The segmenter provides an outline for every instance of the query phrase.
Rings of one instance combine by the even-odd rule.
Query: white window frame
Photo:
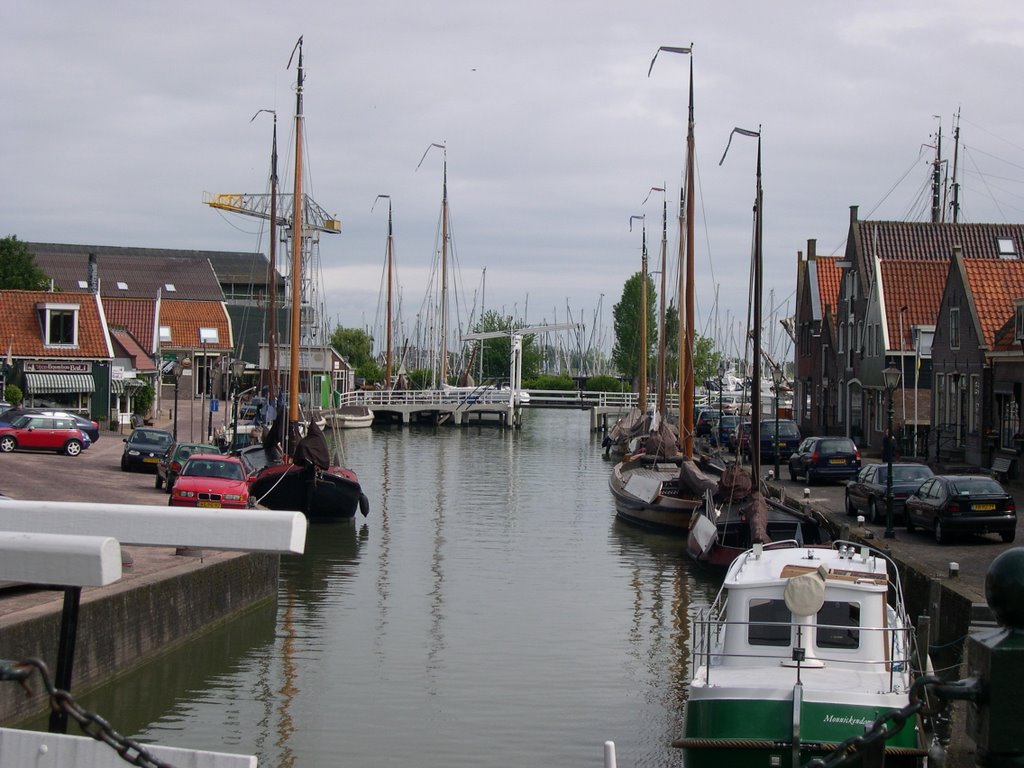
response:
[[[39,306],[42,315],[44,347],[78,347],[80,306],[75,304],[52,303],[48,302]],[[71,342],[61,341],[52,341],[52,335],[54,329],[52,320],[55,313],[65,313],[70,311],[72,315],[72,338]]]

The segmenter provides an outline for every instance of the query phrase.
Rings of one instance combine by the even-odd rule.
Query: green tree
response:
[[[355,368],[355,376],[362,379],[366,382],[372,384],[384,382],[384,369],[374,360],[369,360]]]
[[[515,322],[511,316],[504,316],[493,310],[485,311],[480,320],[473,328],[474,333],[507,332],[507,335],[483,340],[483,382],[507,381],[510,370],[511,346],[511,331],[524,324]],[[531,334],[523,337],[522,352],[523,358],[522,373],[523,381],[536,378],[540,369],[541,353],[538,349],[535,336]],[[479,369],[479,357],[472,372],[474,376]]]
[[[347,359],[351,366],[356,369],[368,362],[373,362],[373,338],[362,329],[338,327],[332,333],[330,341],[332,347],[340,354]]]
[[[23,401],[23,393],[20,387],[14,384],[7,384],[4,389],[3,394],[3,398],[12,405],[19,406]]]
[[[0,239],[0,289],[29,290],[42,290],[48,286],[48,278],[36,265],[33,257],[25,243],[18,240],[14,235]]]
[[[657,324],[657,298],[653,282],[648,274],[647,278],[647,348],[641,352],[641,321],[643,316],[642,301],[643,274],[638,271],[625,282],[621,299],[613,308],[613,327],[615,339],[612,354],[612,362],[622,375],[635,383],[640,371],[641,354],[646,355],[649,362],[652,349],[656,348],[657,338],[656,334]],[[651,375],[653,371],[649,363],[648,370]]]
[[[148,382],[144,386],[136,390],[133,397],[133,409],[134,413],[144,416],[148,415],[155,400],[155,391],[153,385]]]

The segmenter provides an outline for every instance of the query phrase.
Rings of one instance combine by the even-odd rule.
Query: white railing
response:
[[[393,405],[476,404],[500,404],[509,403],[513,396],[512,390],[485,386],[474,388],[458,388],[442,390],[357,390],[341,394],[340,406],[356,405],[379,406]],[[521,404],[525,406],[598,407],[615,407],[626,409],[638,405],[638,394],[631,392],[619,393],[613,392],[574,390],[546,390],[524,389]],[[666,406],[671,411],[678,410],[678,395],[667,395]],[[703,398],[697,398],[695,405],[703,405]],[[651,399],[652,407],[656,409],[656,403]]]

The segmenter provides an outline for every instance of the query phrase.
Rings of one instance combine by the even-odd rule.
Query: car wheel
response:
[[[798,478],[797,472],[796,472],[794,467],[791,464],[789,467],[789,475],[791,481],[796,482]]]
[[[1015,530],[1007,531],[1000,532],[1000,537],[1003,543],[1012,543],[1015,539]]]
[[[948,537],[943,530],[941,521],[937,516],[934,525],[934,538],[937,544],[942,544],[946,543]]]
[[[78,456],[82,451],[82,443],[76,439],[71,439],[64,445],[64,453],[69,456]]]
[[[850,498],[848,490],[845,496],[845,509],[847,516],[853,517],[856,513],[856,508]]]
[[[159,490],[163,487],[163,478],[159,475],[158,471],[155,478],[155,488]]]
[[[809,467],[806,471],[806,481],[808,486],[813,485],[817,482],[817,477]]]
[[[881,524],[881,517],[876,500],[873,498],[869,500],[869,519],[872,524]]]
[[[120,465],[121,471],[126,472],[130,471],[127,463],[124,457],[122,457]]]
[[[0,451],[5,452],[12,452],[17,447],[17,442],[15,438],[8,435],[0,439]]]

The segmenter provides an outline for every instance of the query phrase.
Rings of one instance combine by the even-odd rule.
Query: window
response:
[[[816,647],[823,648],[858,649],[859,643],[860,605],[854,602],[836,601],[826,601],[822,606],[817,615]]]
[[[837,341],[837,353],[842,353],[845,351],[844,340],[846,329],[845,323],[840,323],[838,336]]]
[[[951,307],[949,311],[950,348],[956,350],[960,347],[960,307]]]
[[[48,346],[77,346],[77,322],[79,310],[79,304],[66,304],[44,303],[37,306],[41,328],[43,333],[44,344]]]
[[[876,333],[875,348],[875,353],[877,357],[884,354],[881,329],[881,324],[876,324],[875,329]]]
[[[77,283],[78,287],[82,289],[87,289],[88,287],[88,282],[84,280],[78,280]]]
[[[214,344],[219,343],[219,334],[217,328],[200,327],[199,330],[199,342],[205,344],[210,343]]]
[[[946,417],[945,382],[945,374],[941,373],[936,373],[934,378],[935,382],[936,421],[936,426],[940,426],[949,423]]]
[[[792,614],[783,600],[776,600],[761,598],[754,598],[748,604],[748,641],[750,645],[789,647],[790,643]]]
[[[996,397],[999,415],[1000,446],[1005,449],[1017,450],[1018,446],[1013,439],[1014,435],[1018,434],[1020,427],[1019,413],[1017,403],[1014,397],[1008,394],[1001,394]]]
[[[176,292],[176,286],[172,283],[166,283],[164,287],[167,292]]]
[[[128,290],[128,286],[126,282],[121,281],[117,281],[116,284],[117,289],[122,291],[126,291]]]
[[[970,434],[977,434],[981,399],[980,396],[980,377],[977,373],[969,376],[969,386],[967,424],[967,429]]]
[[[1014,240],[1011,238],[997,238],[997,251],[1000,258],[1005,259],[1016,259],[1017,257]]]
[[[166,325],[160,325],[159,328],[159,341],[162,343],[172,343],[172,336],[171,327]]]

